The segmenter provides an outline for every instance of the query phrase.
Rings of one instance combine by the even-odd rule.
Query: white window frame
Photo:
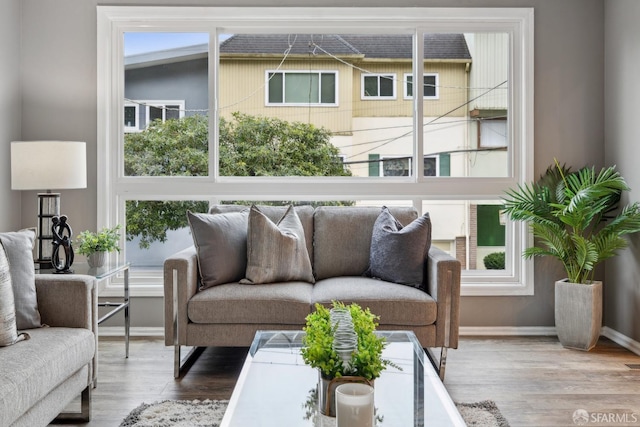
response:
[[[361,100],[395,100],[397,97],[397,75],[394,73],[361,73]],[[374,96],[365,94],[365,78],[369,77],[377,77],[378,91],[378,95]],[[380,78],[389,78],[392,82],[392,86],[393,92],[391,96],[386,96],[380,95]]]
[[[339,81],[339,75],[338,70],[265,70],[265,106],[274,107],[290,107],[294,106],[311,107],[335,107],[339,106],[339,89],[338,85]],[[286,95],[285,91],[286,83],[284,83],[287,74],[294,74],[292,73],[303,74],[318,74],[319,76],[322,74],[333,74],[335,90],[333,103],[321,103],[322,87],[321,77],[319,79],[318,86],[319,94],[319,102],[315,103],[293,103],[284,101]],[[269,102],[269,86],[270,74],[283,74],[283,102],[279,103]]]
[[[424,88],[423,91],[423,100],[440,100],[439,79],[439,73],[423,73],[423,83],[424,81],[424,77],[435,77],[435,96],[424,96]],[[404,86],[403,92],[405,100],[409,100],[413,99],[413,95],[408,95],[409,80],[410,77],[412,79],[413,75],[409,73],[405,73],[403,80],[403,88]]]
[[[423,158],[424,159],[431,158],[435,159],[436,163],[436,167],[435,165],[436,171],[436,175],[434,176],[428,176],[432,178],[441,176],[440,175],[440,156],[438,155],[424,155]],[[424,160],[423,160],[423,164],[424,164]],[[425,176],[424,174],[423,172],[423,176]]]
[[[418,211],[422,210],[422,200],[500,200],[506,190],[533,180],[534,8],[501,8],[349,7],[187,7],[97,6],[97,100],[97,228],[124,222],[124,200],[206,200],[211,203],[228,198],[258,200],[282,199],[282,195],[299,195],[306,200],[340,200],[346,198],[361,200],[412,200]],[[211,121],[209,153],[214,159],[217,155],[217,126],[216,99],[218,44],[218,33],[282,33],[283,29],[294,34],[373,32],[415,35],[414,57],[423,58],[425,33],[504,32],[510,35],[509,102],[509,131],[508,172],[507,177],[443,177],[439,178],[423,177],[423,164],[419,161],[414,175],[400,179],[321,177],[280,178],[274,177],[219,177],[216,162],[210,162],[210,172],[208,177],[125,177],[123,163],[124,124],[122,119],[124,100],[124,83],[123,34],[128,31],[210,31],[210,68],[213,78],[209,79]],[[520,257],[521,250],[533,243],[532,236],[524,223],[507,223],[506,231],[511,253],[515,254],[504,273],[463,272],[462,295],[533,295],[533,262]],[[162,273],[158,272],[154,277],[132,277],[131,289],[134,296],[162,296]],[[421,129],[424,121],[422,90],[414,94],[414,129]],[[414,132],[413,158],[422,158],[424,147],[422,132]],[[424,61],[414,61],[413,79],[424,74]]]

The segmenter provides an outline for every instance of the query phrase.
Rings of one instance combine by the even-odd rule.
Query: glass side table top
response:
[[[90,275],[98,279],[106,278],[129,268],[131,264],[128,262],[116,261],[106,263],[101,267],[94,268],[89,266],[87,262],[77,262],[72,264],[70,268],[74,274]],[[35,273],[46,274],[66,274],[64,273],[55,273],[55,269],[37,269]]]
[[[258,331],[252,344],[220,427],[260,426],[315,427],[335,426],[335,418],[326,417],[319,412],[316,397],[316,389],[318,381],[318,372],[304,363],[300,354],[304,332],[298,331]],[[464,422],[413,332],[407,331],[378,332],[387,338],[388,344],[384,352],[384,357],[391,360],[403,369],[388,367],[375,382],[374,398],[376,410],[376,427],[413,426],[466,426]]]

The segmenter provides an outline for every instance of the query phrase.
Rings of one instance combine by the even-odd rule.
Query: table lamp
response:
[[[50,190],[87,188],[86,169],[86,142],[58,141],[13,141],[11,145],[11,189],[16,190],[36,190],[45,191],[37,194],[38,200],[38,216],[37,258],[35,262],[43,269],[52,267],[52,256],[56,242],[54,235],[64,234],[65,242],[71,243],[71,229],[66,221],[66,216],[60,216],[60,193],[54,193]],[[70,256],[65,257],[66,271],[73,260],[72,251]],[[58,228],[56,233],[53,228],[55,224]],[[60,227],[62,217],[64,228]]]

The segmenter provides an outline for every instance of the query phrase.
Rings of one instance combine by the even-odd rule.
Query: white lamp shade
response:
[[[87,188],[86,167],[86,142],[56,141],[17,141],[11,143],[11,189],[16,190],[42,190]]]

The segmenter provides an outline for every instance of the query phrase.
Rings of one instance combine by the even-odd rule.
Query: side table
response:
[[[95,278],[97,285],[97,292],[98,298],[106,280],[120,273],[124,273],[124,291],[122,301],[112,302],[99,302],[97,307],[109,307],[112,309],[97,320],[99,325],[119,312],[124,310],[125,334],[125,358],[129,357],[130,318],[129,279],[129,274],[130,262],[117,262],[115,263],[108,263],[101,267],[94,268],[85,263],[75,263],[70,267],[74,274],[87,275]],[[54,269],[36,269],[36,274],[56,274]]]

